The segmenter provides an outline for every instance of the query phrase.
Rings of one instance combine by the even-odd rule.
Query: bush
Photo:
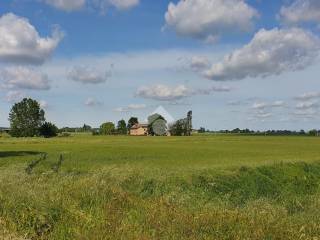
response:
[[[48,138],[57,136],[58,130],[58,128],[53,124],[49,122],[45,122],[40,128],[39,131],[41,136],[46,137],[44,138]]]
[[[58,137],[70,137],[71,135],[71,134],[67,132],[63,132],[59,134]]]

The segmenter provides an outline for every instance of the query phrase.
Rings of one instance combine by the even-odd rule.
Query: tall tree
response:
[[[127,134],[128,130],[127,131],[126,121],[122,119],[123,120],[118,121],[117,128],[117,130],[118,134],[125,135]]]
[[[92,129],[92,127],[88,125],[84,124],[81,130],[84,132],[90,132]]]
[[[129,131],[133,125],[134,127],[134,125],[139,123],[138,118],[136,117],[131,117],[128,121],[127,129],[128,127]]]
[[[148,125],[149,131],[151,135],[162,136],[166,135],[167,133],[167,124],[166,120],[160,115],[158,114],[154,114],[148,117]]]
[[[107,123],[103,123],[100,127],[100,133],[103,135],[110,135],[114,134],[115,130],[115,126],[114,123],[110,122],[105,122]]]
[[[40,104],[37,101],[30,98],[24,98],[21,102],[14,104],[9,114],[9,118],[11,129],[10,134],[15,137],[31,137],[39,135],[39,129],[45,120],[45,116],[44,118],[45,112],[40,108]]]

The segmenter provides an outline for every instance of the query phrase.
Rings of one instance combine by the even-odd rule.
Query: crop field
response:
[[[50,139],[36,138],[17,139],[4,136],[0,137],[0,239],[79,239],[83,240],[122,239],[248,239],[282,240],[291,239],[315,240],[320,238],[320,137],[283,137],[220,135],[198,135],[190,137],[155,137],[97,136],[79,134],[68,137],[59,137]]]

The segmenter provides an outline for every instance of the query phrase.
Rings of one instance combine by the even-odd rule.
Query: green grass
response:
[[[290,137],[234,136],[230,135],[181,137],[97,137],[86,135],[75,135],[67,138],[42,139],[38,138],[19,139],[0,137],[0,238],[14,239],[18,236],[23,239],[184,239],[320,239],[320,138],[312,137]],[[48,156],[41,161],[37,162],[45,152]],[[63,161],[58,160],[62,153]]]

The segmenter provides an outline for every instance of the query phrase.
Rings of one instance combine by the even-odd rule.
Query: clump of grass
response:
[[[41,162],[45,160],[46,160],[47,156],[47,155],[48,154],[45,153],[41,154],[40,158],[36,160],[34,160],[30,163],[28,165],[25,170],[25,171],[27,174],[31,174],[33,169]]]
[[[61,167],[64,160],[63,156],[61,153],[59,156],[59,159],[57,163],[56,163],[52,166],[52,170],[56,173],[58,173]]]

